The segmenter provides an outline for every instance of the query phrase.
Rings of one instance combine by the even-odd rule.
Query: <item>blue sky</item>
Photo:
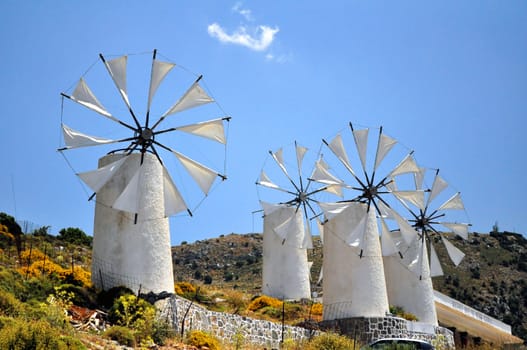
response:
[[[56,148],[61,147],[61,92],[68,90],[98,58],[98,54],[129,54],[156,50],[193,73],[203,74],[206,85],[225,112],[231,116],[227,162],[228,181],[217,186],[192,217],[171,218],[172,243],[262,230],[262,219],[252,212],[259,209],[259,194],[254,183],[268,159],[267,151],[290,147],[295,140],[317,155],[323,138],[330,139],[349,123],[375,128],[382,125],[386,133],[414,152],[420,166],[439,168],[443,177],[461,193],[474,231],[488,232],[497,221],[499,229],[527,233],[524,178],[526,169],[527,55],[527,3],[523,1],[398,1],[302,1],[241,2],[231,1],[88,1],[0,1],[0,39],[2,50],[0,101],[2,105],[0,195],[0,210],[42,226],[50,226],[53,234],[66,227],[78,227],[92,234],[94,202],[88,202],[85,190]],[[72,151],[66,156],[85,170],[96,168],[97,156],[80,158]]]

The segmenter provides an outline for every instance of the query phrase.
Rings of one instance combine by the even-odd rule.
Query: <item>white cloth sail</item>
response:
[[[150,110],[151,103],[154,96],[159,86],[165,77],[171,70],[176,64],[160,61],[153,59],[150,83],[149,87],[148,104],[147,108]]]
[[[68,97],[73,101],[110,119],[114,121],[119,122],[119,120],[110,114],[105,108],[99,101],[93,93],[83,78],[80,79],[72,95]]]
[[[423,210],[425,209],[424,198],[424,191],[418,190],[414,191],[391,191],[392,194],[402,201],[411,203],[420,209]]]
[[[192,134],[198,136],[204,137],[211,140],[224,144],[226,144],[226,139],[223,122],[223,118],[216,119],[193,124],[177,127],[175,129]]]
[[[71,128],[64,124],[62,124],[63,135],[67,150],[68,149],[93,146],[98,145],[114,143],[119,141],[85,134]]]
[[[465,255],[465,254],[446,239],[442,236],[442,240],[445,246],[449,256],[453,263],[457,266],[458,266]]]
[[[427,202],[427,204],[431,203],[433,199],[437,197],[442,191],[448,187],[448,183],[442,179],[439,175],[436,174],[435,178],[434,176],[434,180]]]
[[[165,216],[170,216],[189,209],[179,191],[172,180],[166,168],[163,166],[163,188],[164,192],[165,212]]]
[[[326,143],[327,145],[330,149],[337,157],[343,164],[350,173],[354,175],[355,174],[352,168],[348,157],[343,144],[342,137],[340,134],[337,134],[333,140],[329,143]]]
[[[109,61],[103,61],[118,90],[128,108],[131,109],[127,91],[126,79],[127,75],[126,69],[127,65],[127,57],[126,55],[114,59]]]
[[[162,115],[162,119],[167,116],[173,114],[192,108],[209,103],[214,102],[214,99],[207,94],[199,84],[196,80],[191,86],[179,100]]]
[[[376,170],[381,163],[382,161],[389,152],[397,142],[396,140],[388,136],[381,133],[379,137],[378,145],[375,160],[374,170]]]
[[[439,207],[438,210],[451,210],[449,209],[458,210],[462,210],[464,209],[464,205],[461,199],[460,192],[458,192],[455,194]]]
[[[431,247],[430,252],[431,250],[430,259],[430,273],[431,277],[441,276],[444,274],[436,251],[433,245],[431,245]]]
[[[207,195],[214,181],[218,175],[218,173],[211,169],[191,159],[176,151],[173,151],[173,153],[198,185],[205,195]]]
[[[368,135],[369,129],[364,129],[360,130],[353,130],[352,132],[356,145],[363,169],[366,169],[367,143],[368,145]]]
[[[411,154],[408,154],[392,171],[390,174],[390,177],[394,177],[398,175],[410,173],[415,173],[419,172],[419,168]]]
[[[108,164],[95,170],[90,171],[76,174],[95,192],[98,192],[117,172],[125,161],[126,161],[126,157],[122,157],[116,161]]]
[[[458,223],[453,223],[441,222],[441,225],[446,227],[450,229],[453,232],[464,239],[468,239],[468,224]]]
[[[297,167],[300,174],[302,168],[302,164],[305,154],[308,150],[308,148],[301,146],[295,143],[296,156],[297,162]]]

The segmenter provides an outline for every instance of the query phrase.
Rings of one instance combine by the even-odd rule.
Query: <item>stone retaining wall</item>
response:
[[[244,344],[256,344],[268,349],[279,349],[282,340],[291,340],[295,342],[306,340],[320,332],[298,327],[286,326],[282,329],[282,324],[262,320],[258,320],[238,315],[210,311],[204,308],[176,295],[172,295],[168,298],[156,302],[156,306],[161,313],[160,317],[168,321],[171,326],[179,332],[183,329],[185,334],[190,331],[196,329],[206,331],[227,342],[239,345],[242,349]],[[453,333],[445,328],[417,322],[412,322],[396,317],[367,318],[361,317],[320,322],[319,326],[323,329],[347,335],[363,344],[382,338],[410,338],[426,340],[443,349],[451,350],[455,349]]]
[[[296,342],[309,339],[315,332],[299,327],[285,326],[282,331],[282,324],[262,320],[258,320],[238,315],[210,311],[183,298],[176,296],[171,297],[157,302],[156,306],[161,312],[161,318],[166,319],[172,327],[180,332],[184,321],[184,333],[197,329],[208,332],[225,341],[235,344],[239,344],[243,349],[243,344],[257,344],[268,349],[278,349],[282,340],[282,334],[285,339],[291,339]]]
[[[352,338],[366,344],[374,340],[385,338],[408,338],[424,340],[432,343],[438,348],[451,350],[455,349],[454,338],[453,332],[445,328],[419,322],[408,321],[402,318],[387,316],[389,317],[369,318],[362,317],[325,321],[319,324],[322,329],[334,331],[338,333],[347,335]]]

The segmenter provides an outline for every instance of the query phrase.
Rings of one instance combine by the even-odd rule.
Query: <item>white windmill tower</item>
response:
[[[442,241],[449,257],[457,267],[465,255],[446,238],[445,230],[467,240],[469,224],[444,220],[448,212],[452,218],[454,212],[458,212],[457,219],[466,219],[463,203],[459,192],[449,191],[449,184],[439,176],[439,170],[434,170],[433,175],[433,182],[430,190],[426,191],[426,198],[423,202],[415,201],[410,203],[401,198],[403,204],[409,211],[411,217],[408,221],[414,226],[418,234],[408,245],[400,237],[395,239],[401,251],[401,255],[393,255],[384,257],[386,280],[390,304],[403,307],[405,311],[409,312],[417,316],[420,321],[436,325],[438,325],[433,292],[432,277],[444,275],[433,242]],[[417,189],[422,189],[427,173],[425,168],[421,168],[419,173],[415,173],[415,185]]]
[[[306,179],[302,174],[304,156],[308,149],[294,142],[297,168],[294,175],[287,170],[287,164],[284,160],[282,148],[275,152],[269,151],[275,165],[274,169],[267,169],[277,172],[276,176],[280,181],[275,183],[263,169],[255,184],[273,190],[278,195],[276,203],[260,201],[264,212],[262,290],[263,294],[282,299],[292,299],[311,298],[310,277],[310,263],[307,256],[307,249],[312,249],[312,238],[311,219],[317,216],[315,195],[323,191],[340,195],[340,187],[342,183],[324,170],[321,160],[317,161],[318,166],[321,170],[315,170],[310,178]],[[324,184],[315,188],[314,178]]]
[[[393,195],[409,199],[423,197],[422,191],[395,191],[390,188],[393,178],[417,172],[418,168],[410,151],[393,169],[384,166],[383,161],[387,156],[391,162],[402,159],[391,152],[397,141],[383,133],[381,127],[376,142],[369,135],[369,129],[355,130],[350,122],[350,127],[363,173],[362,177],[353,168],[345,148],[342,136],[339,134],[329,142],[324,142],[341,163],[347,173],[351,175],[352,180],[346,187],[359,193],[351,196],[351,199],[335,203],[320,204],[327,220],[324,224],[323,282],[324,320],[340,319],[354,317],[384,317],[389,310],[383,265],[382,254],[390,254],[397,251],[384,218],[388,216],[397,219],[397,224],[405,239],[409,242],[416,236],[415,230],[397,212],[391,201],[395,202]],[[368,146],[371,142],[376,145],[374,157],[368,157]],[[379,239],[379,223],[382,234]],[[382,240],[382,252],[380,239]]]
[[[130,101],[127,82],[127,77],[130,72],[127,55],[108,60],[101,54],[100,61],[104,67],[99,74],[108,73],[124,103],[125,108],[116,113],[130,114],[127,119],[109,112],[92,91],[85,80],[86,74],[80,79],[71,94],[62,93],[64,114],[65,101],[72,101],[73,114],[79,117],[86,112],[95,112],[104,117],[102,121],[120,125],[120,132],[127,132],[119,138],[105,138],[93,136],[79,132],[62,123],[65,146],[58,151],[95,146],[113,145],[118,149],[113,149],[100,159],[98,169],[77,174],[94,192],[90,199],[96,195],[92,265],[92,280],[95,286],[102,289],[123,285],[135,291],[148,292],[174,291],[174,285],[168,216],[183,212],[192,215],[189,205],[171,178],[167,167],[162,158],[162,153],[170,153],[175,169],[181,168],[198,186],[206,197],[217,178],[225,180],[225,176],[181,153],[187,136],[197,136],[226,145],[225,124],[231,118],[225,117],[199,122],[192,108],[216,102],[200,85],[201,76],[195,77],[186,91],[180,87],[181,81],[166,79],[176,64],[157,59],[157,53],[154,49],[152,56],[148,94],[144,117],[139,117]],[[182,96],[164,112],[151,107],[154,96],[163,81],[164,94],[173,96],[173,90],[183,92]],[[163,122],[175,113],[182,113],[179,117],[192,122],[181,126],[164,126]],[[96,124],[96,133],[107,133],[111,128],[92,119],[89,124]],[[194,141],[184,152],[189,154],[201,141]],[[107,84],[94,80],[100,90],[105,91]],[[170,147],[174,140],[178,141],[178,151]],[[157,100],[168,101],[167,97],[158,95]],[[82,118],[77,118],[75,123],[82,124]],[[104,95],[112,95],[107,90]],[[139,72],[145,72],[144,66]],[[118,104],[112,104],[116,110]],[[158,119],[151,122],[153,116]]]

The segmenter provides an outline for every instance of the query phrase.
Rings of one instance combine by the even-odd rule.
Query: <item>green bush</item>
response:
[[[0,315],[8,316],[12,317],[16,317],[22,312],[23,308],[23,304],[17,299],[16,299],[14,295],[8,292],[2,291],[0,289]]]
[[[353,340],[345,336],[334,333],[324,333],[313,338],[307,345],[306,350],[342,350],[353,349],[355,345]]]
[[[202,347],[206,347],[211,350],[220,350],[219,341],[212,335],[206,332],[196,330],[190,332],[187,336],[187,344],[193,346],[200,348]]]
[[[136,345],[135,337],[134,333],[131,329],[121,326],[112,326],[103,333],[104,337],[118,342],[119,344],[132,347]]]
[[[112,307],[109,311],[108,316],[111,323],[118,325],[128,327],[135,329],[141,328],[144,322],[153,322],[155,314],[155,307],[146,301],[137,297],[134,295],[123,295],[117,299]]]
[[[3,326],[0,330],[0,349],[25,350],[29,349],[40,350],[65,350],[67,349],[76,350],[86,349],[81,342],[71,337],[62,335],[59,330],[51,327],[47,322],[39,320],[27,321],[20,319],[2,319]]]

